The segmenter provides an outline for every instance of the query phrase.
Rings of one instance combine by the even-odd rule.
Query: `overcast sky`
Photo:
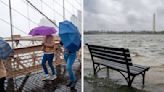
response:
[[[28,3],[24,1],[26,0],[11,0],[12,8],[13,9],[12,11],[13,25],[15,26],[13,29],[14,36],[15,35],[20,35],[27,36],[29,32],[32,28],[36,27],[39,25],[46,25],[46,24],[51,26],[52,24],[50,25],[41,14],[40,14],[29,5],[26,4]],[[58,26],[59,22],[63,21],[63,0],[28,0],[32,3],[47,16],[51,19],[55,21]],[[10,23],[9,18],[8,0],[0,0],[0,37],[9,37],[11,33],[10,29],[10,25],[7,23]],[[74,0],[68,1],[70,0],[65,0],[65,17],[68,21],[69,20],[73,17],[71,16],[79,16],[78,14],[78,10],[82,11],[81,10],[81,0]],[[30,21],[28,19],[29,17]],[[43,1],[42,3],[40,2]]]
[[[157,31],[162,30],[164,30],[164,0],[84,0],[84,29],[87,30],[113,30],[117,31],[128,30],[152,30],[153,13],[157,14],[156,15],[156,29]]]

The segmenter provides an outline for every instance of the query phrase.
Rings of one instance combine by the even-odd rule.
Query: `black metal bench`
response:
[[[129,49],[121,48],[108,47],[102,46],[92,45],[86,44],[88,47],[89,51],[91,55],[91,57],[93,64],[94,75],[96,75],[98,71],[99,72],[102,68],[101,69],[100,64],[101,66],[105,66],[106,69],[107,67],[107,73],[109,76],[109,68],[117,71],[121,73],[121,74],[125,79],[127,82],[129,87],[131,87],[133,81],[136,76],[141,74],[143,78],[142,82],[144,87],[145,76],[145,72],[149,70],[150,67],[140,65],[136,64],[133,64],[131,61],[131,59]],[[125,75],[126,74],[128,75]]]

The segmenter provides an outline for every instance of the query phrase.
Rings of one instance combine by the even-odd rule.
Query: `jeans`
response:
[[[64,57],[66,64],[66,68],[67,70],[71,81],[76,81],[76,77],[73,71],[72,66],[73,65],[76,58],[76,52],[72,53],[70,53],[64,52]]]
[[[2,78],[0,78],[0,92],[6,92],[4,89],[4,82],[6,78],[4,77]]]
[[[50,54],[45,54],[43,55],[42,64],[43,69],[45,74],[48,74],[48,71],[46,65],[46,61],[48,61],[48,64],[51,69],[52,73],[52,75],[56,74],[55,67],[54,69],[53,63],[54,53]]]

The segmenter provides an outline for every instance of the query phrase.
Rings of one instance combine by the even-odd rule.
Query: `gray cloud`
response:
[[[118,31],[125,30],[151,30],[152,28],[152,23],[153,13],[155,13],[156,14],[157,30],[164,30],[164,21],[161,20],[164,20],[164,0],[84,0],[84,29],[89,30],[97,30],[95,29],[104,30],[114,30]]]

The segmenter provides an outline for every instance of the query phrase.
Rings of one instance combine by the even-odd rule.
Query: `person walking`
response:
[[[64,51],[64,59],[66,63],[66,67],[69,75],[69,79],[70,79],[67,84],[67,86],[71,87],[72,90],[72,88],[74,89],[76,85],[77,79],[74,72],[73,71],[72,67],[75,61],[76,57],[76,52],[79,51],[79,50],[81,46],[81,35],[78,29],[71,21],[65,20],[59,23],[59,35],[62,43],[65,50]]]
[[[43,49],[43,52],[42,63],[41,63],[43,70],[45,74],[43,78],[43,80],[45,80],[49,79],[53,80],[57,78],[56,73],[56,69],[55,69],[53,64],[54,54],[54,48],[55,44],[53,40],[53,36],[51,35],[47,35],[44,40],[42,44],[43,46],[42,51]],[[48,60],[48,64],[51,70],[52,74],[50,75],[48,72],[48,68],[47,70],[46,63]]]
[[[6,69],[4,63],[4,62],[8,62],[9,58],[12,57],[13,57],[13,49],[10,47],[9,42],[8,44],[5,40],[4,41],[2,37],[0,37],[0,92],[6,92],[4,87],[4,83],[7,75],[6,73]]]
[[[64,54],[64,59],[66,63],[66,68],[68,72],[69,76],[69,80],[70,79],[66,85],[67,86],[73,88],[75,87],[77,80],[77,79],[74,72],[73,71],[72,67],[75,61],[76,57],[76,52],[72,52],[68,50],[70,49],[65,49]]]

